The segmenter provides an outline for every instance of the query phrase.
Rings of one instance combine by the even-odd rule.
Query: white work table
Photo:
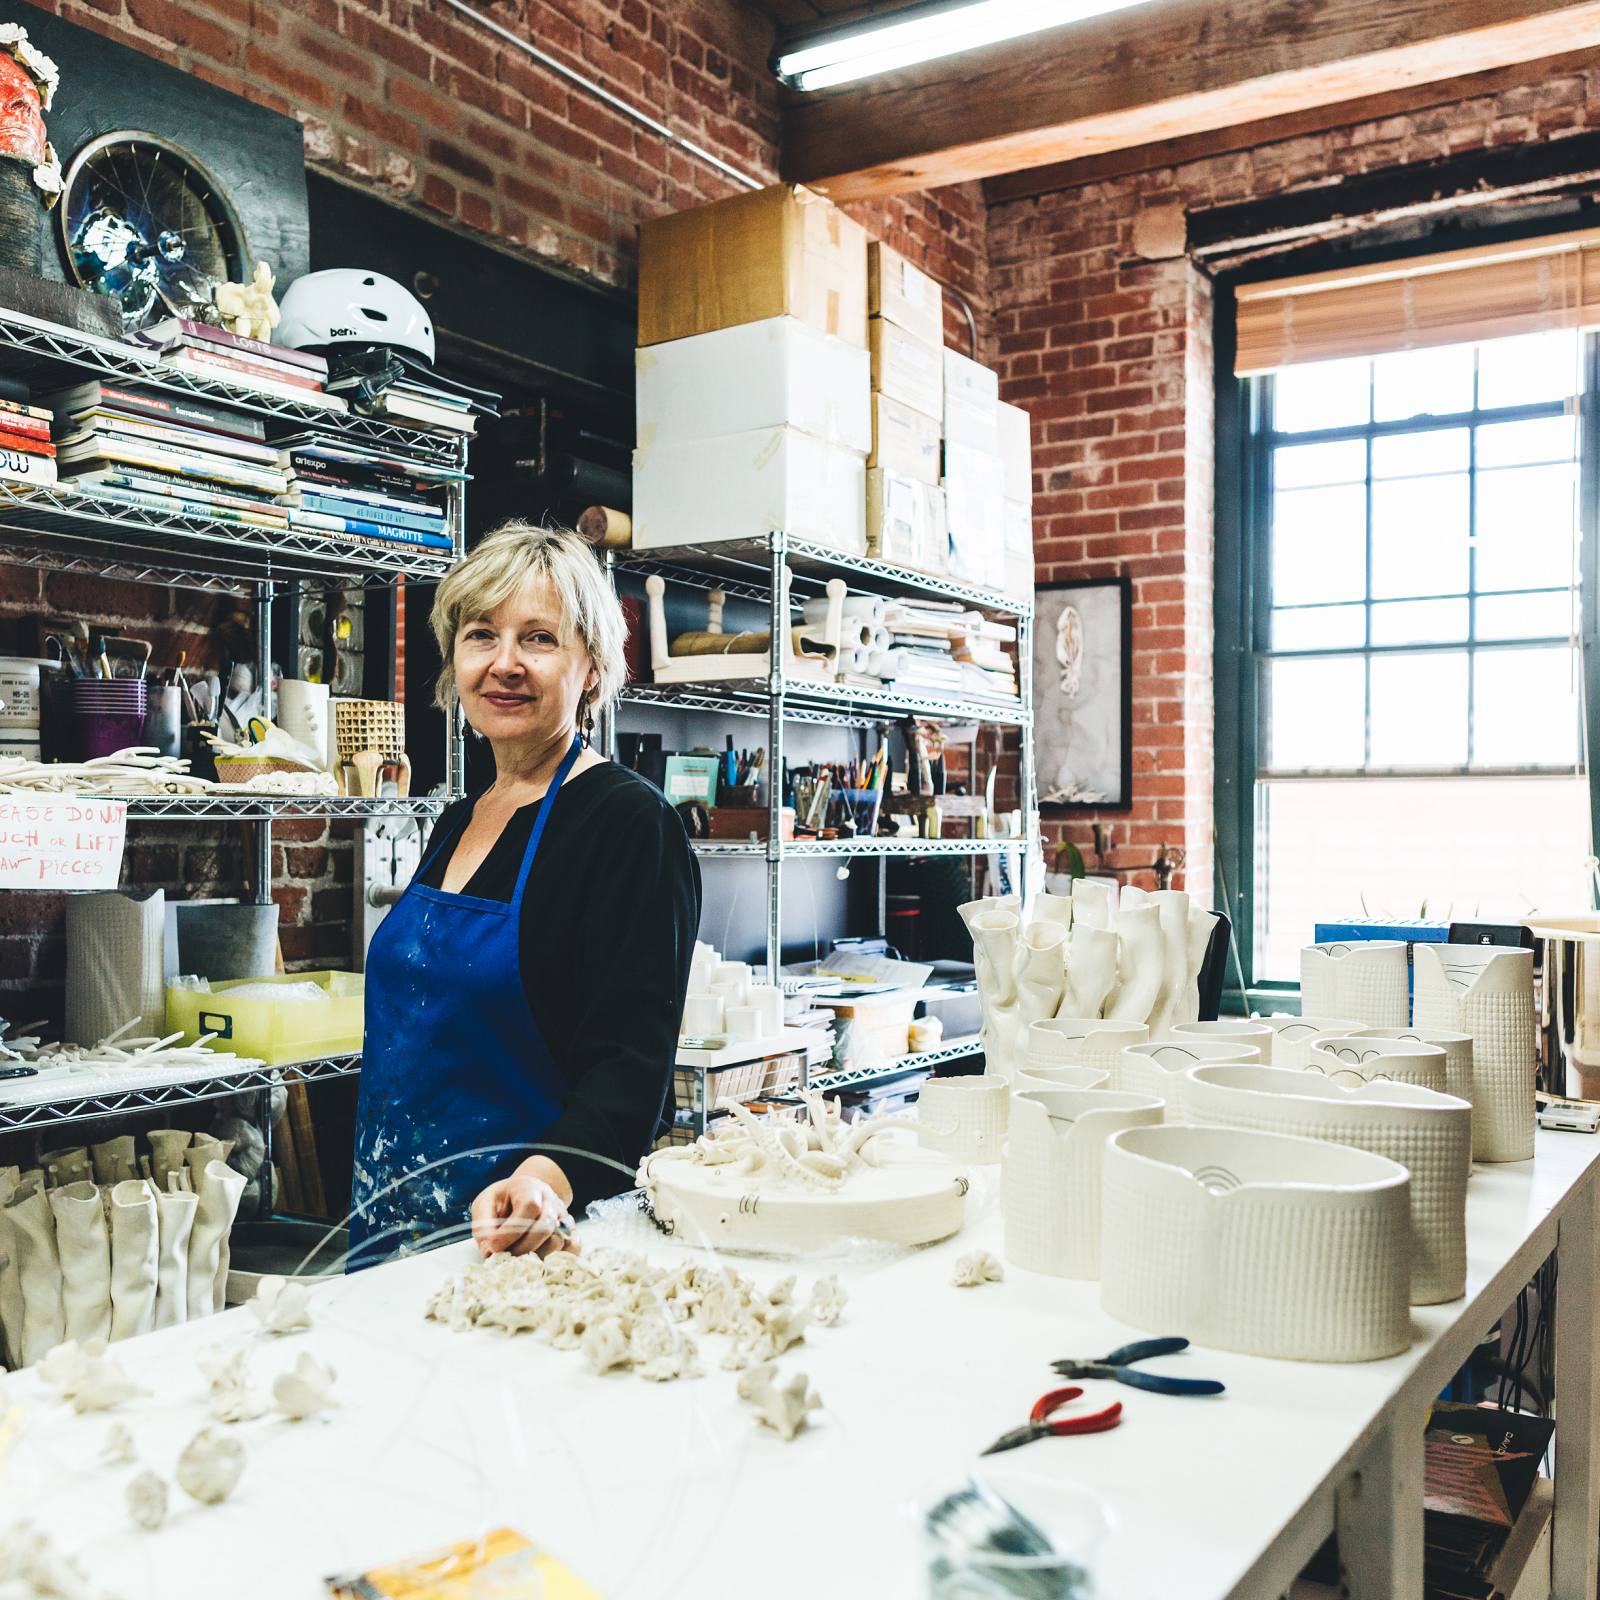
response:
[[[316,1600],[323,1575],[379,1564],[506,1524],[545,1544],[608,1600],[763,1596],[775,1600],[917,1597],[924,1591],[909,1503],[962,1482],[984,1448],[1054,1385],[1052,1358],[1100,1356],[1139,1334],[1100,1313],[1096,1286],[1009,1270],[1002,1284],[957,1291],[947,1280],[958,1253],[1002,1242],[993,1182],[976,1183],[964,1233],[926,1252],[799,1266],[802,1292],[819,1271],[838,1271],[851,1296],[839,1326],[814,1330],[780,1364],[809,1374],[826,1407],[792,1445],[753,1424],[709,1339],[704,1377],[657,1386],[628,1375],[593,1376],[579,1353],[556,1351],[530,1336],[451,1332],[421,1314],[430,1289],[474,1258],[462,1245],[329,1285],[314,1297],[314,1331],[271,1340],[243,1309],[116,1347],[129,1372],[156,1392],[111,1414],[78,1418],[27,1375],[2,1381],[23,1418],[0,1470],[0,1521],[28,1515],[60,1537],[109,1592],[126,1600],[167,1600],[176,1586],[234,1600]],[[1104,1434],[1041,1441],[1000,1459],[1007,1471],[1093,1490],[1112,1522],[1098,1559],[1099,1600],[1277,1600],[1338,1517],[1359,1600],[1411,1600],[1420,1595],[1422,1429],[1427,1407],[1552,1248],[1560,1246],[1555,1600],[1594,1600],[1599,1507],[1594,1430],[1600,1422],[1596,1193],[1600,1138],[1540,1133],[1535,1162],[1475,1169],[1469,1191],[1469,1291],[1461,1302],[1413,1310],[1413,1346],[1394,1360],[1353,1366],[1284,1363],[1198,1349],[1157,1364],[1170,1373],[1223,1379],[1225,1397],[1181,1400],[1091,1381],[1081,1407],[1124,1402],[1123,1425]],[[341,1409],[300,1425],[268,1418],[237,1428],[249,1460],[235,1497],[216,1509],[191,1505],[174,1485],[172,1516],[155,1536],[132,1528],[122,1500],[132,1469],[102,1466],[98,1452],[113,1417],[128,1423],[145,1464],[170,1479],[178,1450],[206,1418],[196,1350],[248,1338],[262,1386],[306,1349],[338,1369]],[[734,1264],[762,1284],[791,1270],[783,1262],[737,1259]],[[635,1228],[584,1225],[586,1240],[638,1244]],[[660,1238],[649,1253],[664,1262],[682,1248]]]

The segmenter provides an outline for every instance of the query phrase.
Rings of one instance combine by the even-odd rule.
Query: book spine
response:
[[[238,511],[214,505],[202,500],[152,495],[96,484],[92,491],[97,497],[203,521],[276,530],[281,530],[284,525],[282,521],[255,513]]]
[[[0,480],[38,486],[54,485],[58,480],[56,461],[45,455],[0,450]]]
[[[205,456],[199,453],[146,441],[127,441],[97,436],[85,445],[72,450],[69,459],[82,462],[120,461],[156,469],[172,471],[186,476],[210,479],[280,493],[286,486],[282,475],[253,469],[225,458]]]
[[[428,548],[447,549],[452,547],[448,535],[428,533],[348,518],[327,518],[318,513],[319,522],[342,522],[342,528],[324,530],[362,535],[385,542],[400,543]],[[300,520],[292,510],[289,518],[292,526]]]
[[[210,491],[181,480],[167,482],[145,475],[103,470],[73,475],[73,483],[93,487],[104,487],[134,493],[192,499],[228,509],[267,516],[277,525],[284,525],[288,513],[267,496],[255,497],[242,492]]]
[[[191,346],[214,346],[237,352],[240,356],[300,367],[320,381],[328,371],[326,360],[312,354],[234,334],[225,329],[184,319],[179,324],[183,341]]]
[[[443,531],[444,515],[419,514],[394,509],[386,505],[362,501],[357,499],[326,496],[301,490],[301,502],[307,509],[338,517],[351,517],[419,531]]]
[[[331,490],[383,495],[399,504],[429,503],[429,497],[438,487],[437,483],[376,469],[366,472],[354,468],[343,472],[322,458],[309,456],[299,451],[288,451],[288,464],[296,476],[310,485],[322,486]]]
[[[176,350],[167,358],[175,363],[213,368],[226,373],[236,373],[271,382],[321,393],[321,382],[304,370],[280,368],[227,353],[188,345]]]
[[[120,415],[115,413],[91,414],[82,418],[85,433],[96,436],[108,434],[138,438],[195,451],[203,455],[215,454],[235,459],[260,470],[274,472],[278,471],[277,452],[268,446],[250,441],[233,439],[214,433],[190,429],[174,422]]]
[[[41,423],[48,429],[54,414],[47,408],[35,406],[24,402],[0,398],[0,412],[16,419],[26,419],[32,422]],[[13,431],[23,431],[17,427],[13,424]]]
[[[49,417],[41,418],[29,414],[21,408],[9,409],[6,402],[0,401],[0,430],[15,436],[49,440],[52,424]]]
[[[209,427],[259,441],[265,439],[265,420],[185,398],[144,392],[98,382],[87,386],[82,399],[74,392],[73,408],[78,410],[100,406],[109,406],[130,411],[153,419]]]
[[[56,454],[56,447],[47,437],[43,438],[31,435],[24,435],[12,432],[5,425],[7,419],[0,417],[0,451],[9,451],[51,457]]]

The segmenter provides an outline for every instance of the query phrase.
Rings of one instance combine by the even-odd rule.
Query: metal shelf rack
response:
[[[918,837],[863,837],[830,840],[808,839],[780,841],[777,854],[780,860],[813,857],[961,856],[985,855],[996,850],[1017,847],[1017,839],[925,839]],[[765,841],[695,840],[692,847],[697,855],[708,857],[752,857],[766,860],[768,853]]]
[[[69,1075],[58,1098],[17,1103],[0,1100],[0,1134],[47,1123],[53,1127],[176,1104],[224,1097],[243,1091],[274,1088],[282,1084],[316,1082],[357,1074],[361,1068],[359,1053],[277,1066],[259,1064],[250,1068],[125,1089],[103,1087],[91,1093],[72,1092]]]
[[[901,1077],[934,1069],[981,1053],[982,1047],[979,1037],[975,1035],[946,1042],[935,1050],[910,1054],[874,1066],[809,1076],[807,1088],[828,1093],[881,1085]]]
[[[396,818],[435,819],[449,802],[442,796],[404,797],[312,796],[232,794],[216,795],[130,796],[125,802],[129,818],[148,821],[175,820],[273,821],[294,819],[369,820]]]

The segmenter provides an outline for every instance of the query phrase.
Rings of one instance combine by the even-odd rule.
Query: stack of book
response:
[[[0,481],[36,486],[54,484],[57,480],[56,449],[51,439],[52,415],[49,410],[20,401],[0,398]]]
[[[347,408],[344,398],[323,392],[329,370],[324,357],[236,335],[223,329],[187,319],[171,318],[129,335],[129,341],[160,352],[164,363],[202,378],[215,380],[271,397],[295,401],[329,411],[342,412]]]
[[[993,622],[958,602],[926,600],[890,602],[883,619],[890,636],[889,649],[872,655],[874,666],[884,669],[877,676],[892,682],[897,691],[960,698],[1015,700],[1019,692],[1013,662],[1000,646],[1015,639],[1015,628]]]
[[[962,668],[964,696],[988,699],[1015,699],[1020,695],[1014,662],[1001,645],[1016,641],[1015,626],[990,621],[977,613],[969,613],[967,630],[953,641],[953,653]]]
[[[397,447],[372,445],[326,436],[311,430],[282,441],[277,461],[289,480],[281,500],[291,527],[364,542],[399,543],[444,550],[451,549],[445,499],[445,486],[462,478],[456,469],[410,455]]]
[[[288,476],[279,463],[278,451],[266,443],[262,418],[195,398],[145,389],[108,379],[93,379],[43,398],[55,414],[57,462],[61,478],[83,493],[157,510],[248,526],[285,528],[289,517],[277,498],[288,488]]]
[[[333,372],[326,385],[329,395],[344,396],[356,412],[431,431],[474,436],[479,415],[498,416],[498,396],[440,375],[404,350],[341,350],[336,351]]]

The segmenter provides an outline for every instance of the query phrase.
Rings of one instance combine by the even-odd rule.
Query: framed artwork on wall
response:
[[[1058,815],[1075,811],[1128,809],[1132,802],[1131,761],[1132,658],[1131,653],[1131,579],[1123,576],[1106,579],[1070,580],[1036,586],[1033,656],[1035,765],[1041,812]]]

